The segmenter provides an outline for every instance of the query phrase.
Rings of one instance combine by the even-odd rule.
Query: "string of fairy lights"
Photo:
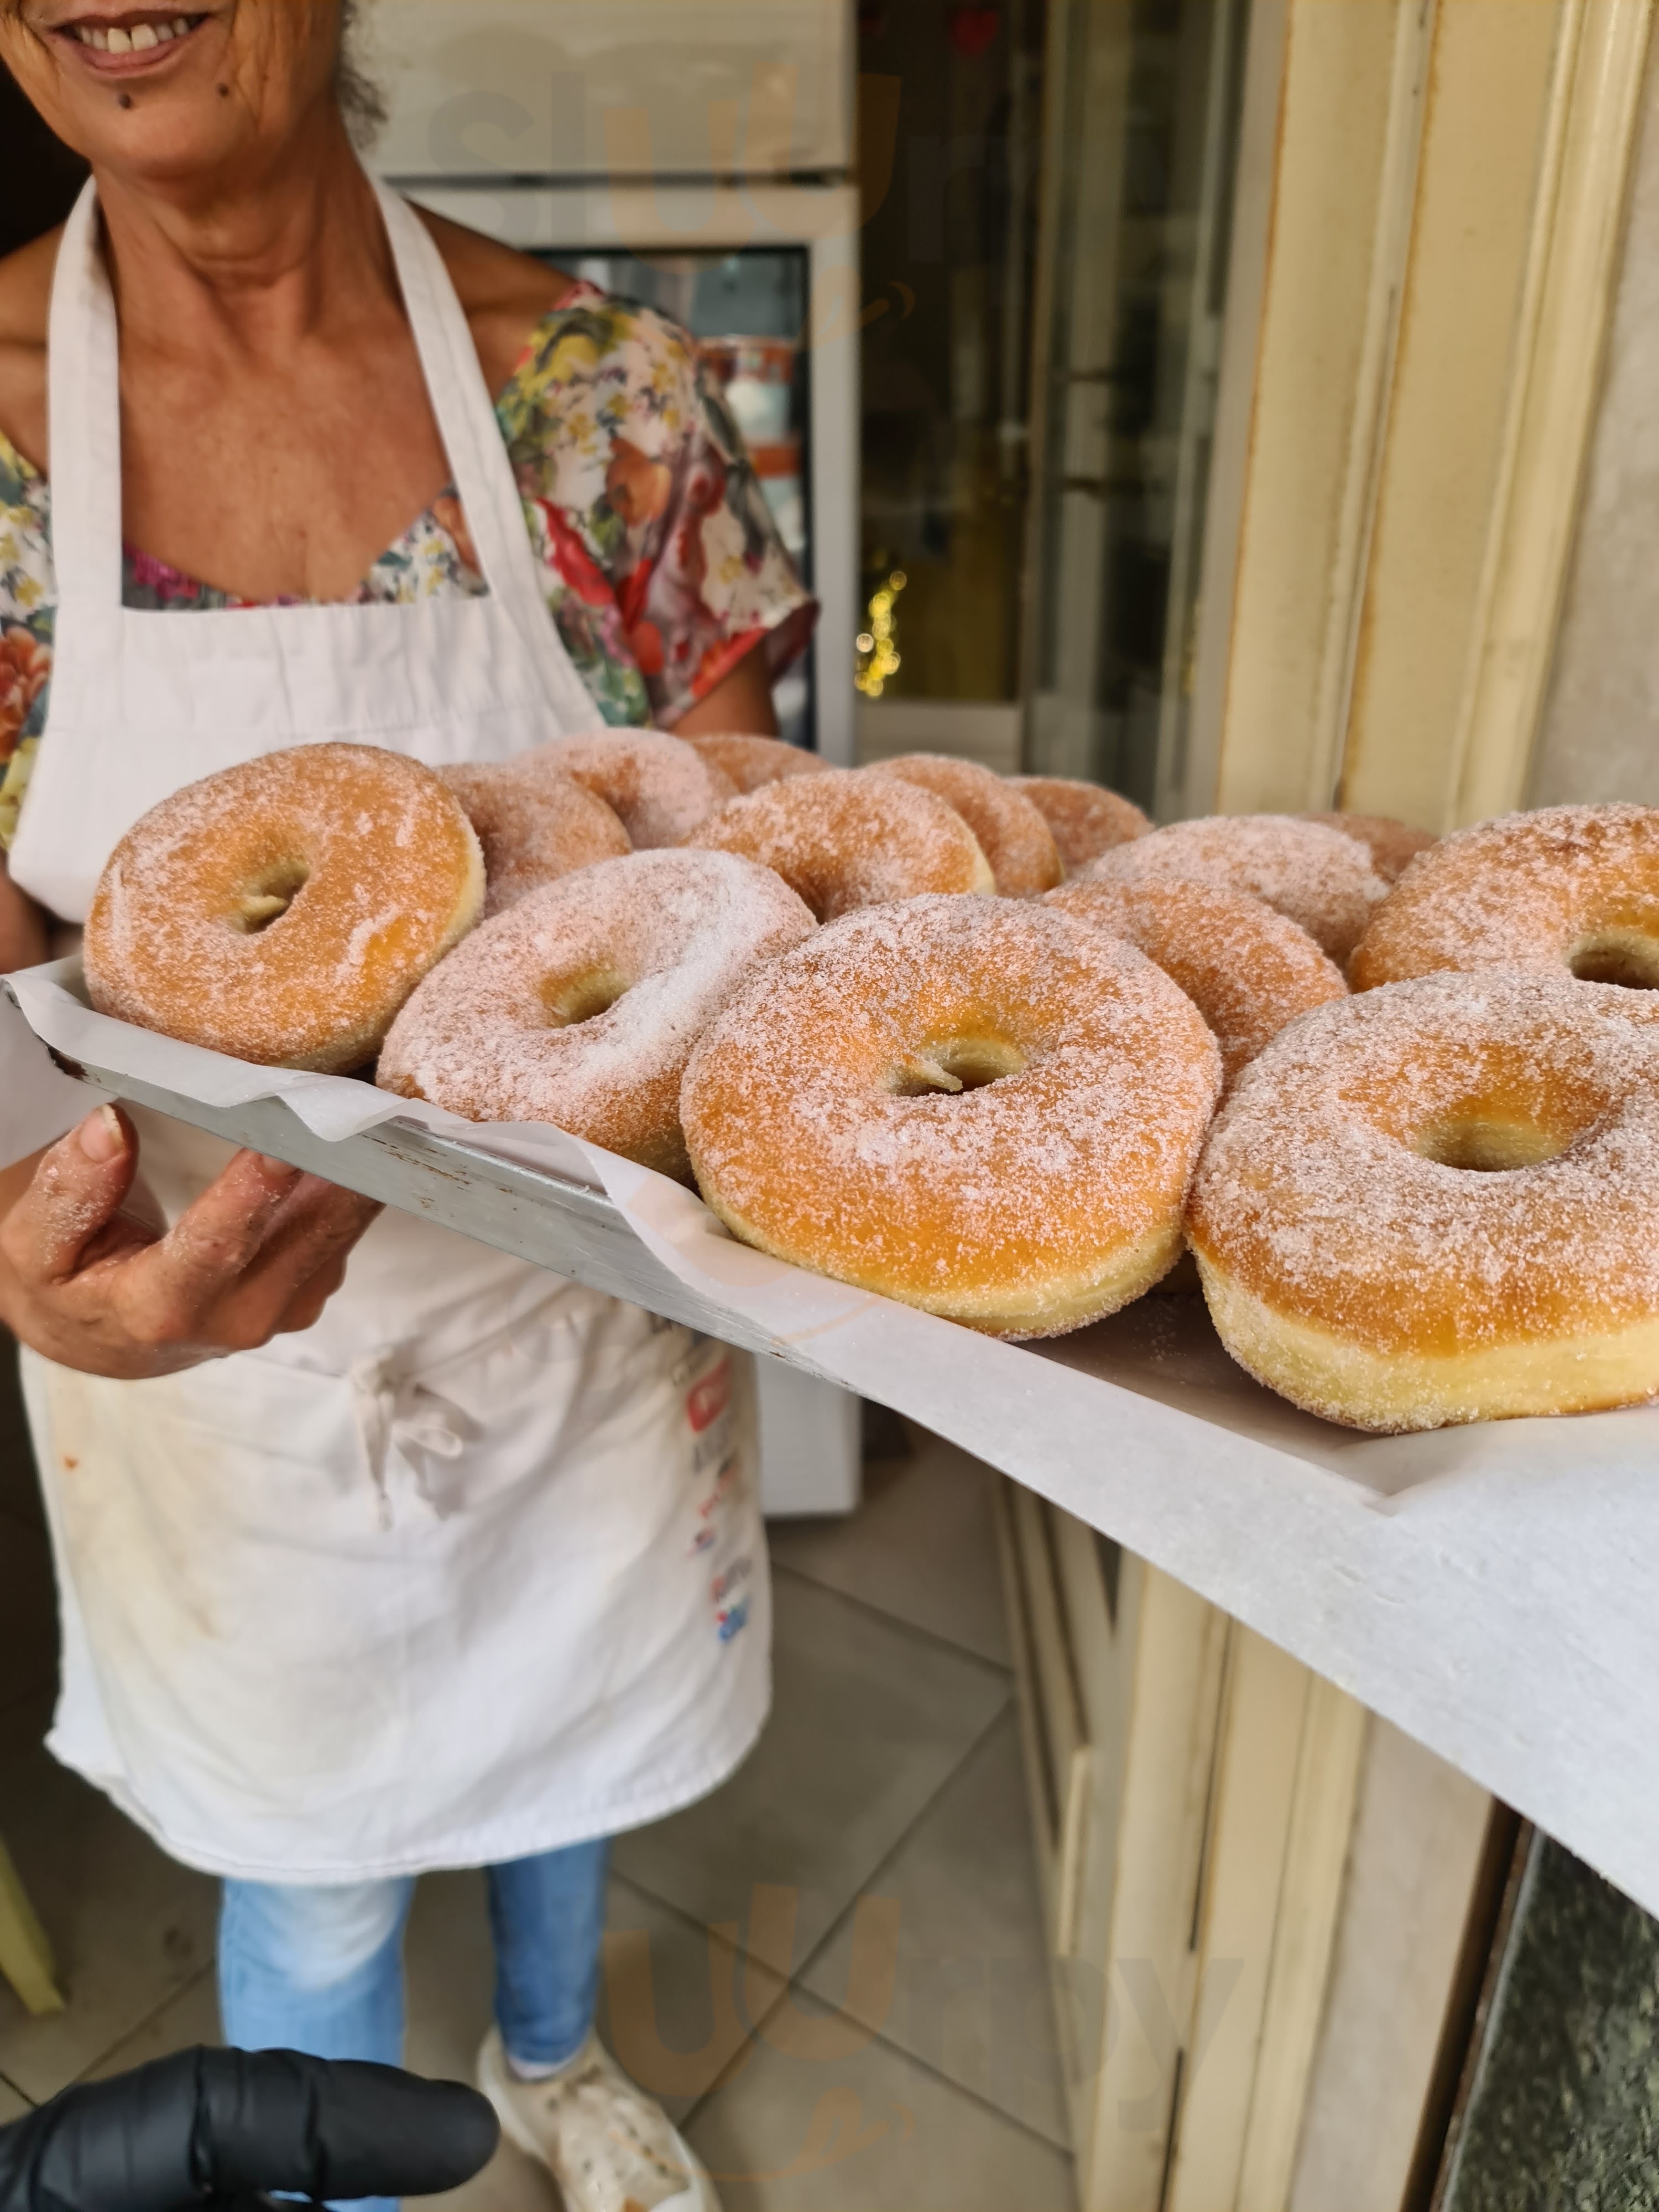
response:
[[[880,698],[888,682],[897,673],[902,663],[897,643],[896,600],[908,580],[903,569],[894,568],[875,591],[868,602],[866,629],[855,639],[857,662],[854,681],[857,689],[866,698]]]

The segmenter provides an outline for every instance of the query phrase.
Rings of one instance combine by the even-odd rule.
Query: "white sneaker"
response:
[[[558,2074],[544,2080],[520,2080],[508,2065],[498,2027],[492,2026],[478,2054],[477,2085],[495,2107],[507,2138],[550,2171],[560,2188],[567,2212],[720,2212],[720,2201],[708,2174],[659,2106],[628,2077],[592,2032],[581,2050]]]

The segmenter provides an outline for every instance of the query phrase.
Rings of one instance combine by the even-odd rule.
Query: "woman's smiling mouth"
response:
[[[79,58],[102,75],[126,75],[156,65],[206,19],[203,13],[155,10],[128,10],[118,15],[78,17],[55,26],[55,35],[76,48]]]

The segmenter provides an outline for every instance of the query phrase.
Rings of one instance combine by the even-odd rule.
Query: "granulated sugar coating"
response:
[[[527,777],[514,762],[446,767],[439,774],[464,805],[483,848],[486,875],[485,916],[493,917],[532,891],[576,869],[627,853],[633,848],[619,818],[605,803],[569,778],[543,771]]]
[[[781,1258],[1001,1335],[1055,1335],[1097,1319],[1151,1286],[1179,1254],[1181,1205],[1219,1085],[1218,1050],[1192,1003],[1139,951],[1060,911],[981,897],[927,896],[848,916],[752,977],[692,1055],[681,1098],[687,1140],[703,1196],[737,1236]]]
[[[752,734],[699,734],[682,738],[706,763],[726,776],[737,793],[744,793],[788,778],[826,772],[829,764],[815,753],[776,739]]]
[[[1218,1328],[1235,1357],[1261,1379],[1309,1409],[1366,1429],[1390,1430],[1632,1403],[1659,1392],[1659,1000],[1609,987],[1492,971],[1407,981],[1321,1007],[1290,1025],[1244,1073],[1210,1133],[1187,1221]]]
[[[695,1041],[757,962],[774,958],[813,932],[811,913],[773,872],[731,854],[648,851],[598,863],[532,894],[481,928],[410,1000],[383,1048],[376,1080],[389,1091],[426,1099],[475,1121],[543,1121],[670,1175],[687,1173],[678,1106],[680,1078]]]
[[[1352,963],[1356,990],[1444,969],[1474,970],[1498,967],[1651,988],[1659,986],[1659,809],[1620,804],[1547,809],[1494,819],[1451,836],[1415,860],[1373,918]]]
[[[1035,804],[1048,823],[1066,875],[1074,875],[1104,852],[1150,833],[1153,825],[1140,808],[1118,793],[1079,780],[1038,775],[1018,775],[1007,779],[1012,787]]]
[[[734,796],[735,787],[717,766],[705,760],[681,739],[659,732],[640,730],[612,730],[553,739],[518,757],[514,766],[531,779],[548,772],[574,780],[604,801],[618,816],[635,848],[658,848],[678,845],[705,818]]]
[[[1007,897],[1031,897],[1059,884],[1063,872],[1054,838],[1041,811],[1011,783],[975,763],[940,755],[913,754],[898,757],[866,769],[864,774],[893,777],[933,793],[961,816],[974,833],[991,869],[998,893]]]
[[[1074,882],[1046,895],[1044,904],[1057,907],[1137,945],[1191,998],[1217,1039],[1228,1085],[1293,1018],[1347,994],[1341,973],[1304,930],[1260,900],[1200,882],[1150,880],[1140,883]]]
[[[833,772],[771,785],[730,803],[686,840],[690,845],[738,853],[776,871],[797,891],[820,921],[830,921],[855,908],[934,892],[990,891],[994,886],[990,869],[971,830],[956,812],[933,794],[905,783],[854,772]]]
[[[261,1064],[342,1073],[371,1059],[393,1017],[418,981],[478,919],[485,888],[481,849],[459,802],[432,771],[395,753],[365,746],[330,744],[276,751],[185,787],[145,815],[118,845],[91,903],[83,958],[89,993],[98,1011],[182,1040]]]
[[[1083,872],[1086,878],[1122,882],[1177,878],[1209,882],[1260,898],[1300,926],[1339,963],[1346,961],[1389,886],[1374,870],[1365,845],[1339,830],[1291,816],[1265,815],[1200,817],[1172,824],[1104,855]]]
[[[1312,812],[1298,817],[1336,830],[1362,842],[1370,852],[1374,869],[1389,884],[1396,881],[1415,856],[1437,842],[1434,834],[1412,826],[1393,817],[1335,812]]]

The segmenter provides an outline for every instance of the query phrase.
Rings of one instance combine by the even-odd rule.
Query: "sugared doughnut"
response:
[[[1304,929],[1261,901],[1206,883],[1155,879],[1137,884],[1073,881],[1046,895],[1045,901],[1137,945],[1188,994],[1218,1040],[1228,1085],[1295,1016],[1347,994],[1341,973]]]
[[[474,1121],[543,1121],[669,1175],[685,1176],[687,1163],[678,1111],[680,1079],[696,1040],[755,965],[791,949],[815,927],[805,906],[773,872],[726,854],[653,851],[601,862],[531,895],[483,927],[414,994],[392,1028],[379,1061],[378,1084],[404,1097],[423,1098]]]
[[[605,802],[568,777],[544,772],[528,777],[510,762],[447,767],[438,771],[465,809],[483,849],[486,875],[485,917],[494,916],[527,894],[570,872],[633,849],[620,819]]]
[[[1352,963],[1356,990],[1443,969],[1471,970],[1498,967],[1649,989],[1659,988],[1659,808],[1616,804],[1548,809],[1491,820],[1445,838],[1416,862],[1375,915]]]
[[[936,892],[991,891],[994,880],[978,842],[960,816],[932,793],[895,779],[868,777],[859,772],[836,772],[774,784],[732,801],[692,834],[690,845],[738,853],[778,872],[823,921],[859,908]]]
[[[1170,825],[1102,856],[1083,871],[1085,878],[1114,881],[1182,878],[1210,882],[1257,897],[1298,924],[1338,963],[1346,961],[1388,887],[1372,866],[1366,846],[1345,833],[1291,816],[1269,815],[1199,817]]]
[[[699,734],[684,738],[704,761],[726,776],[737,793],[744,793],[791,777],[824,772],[830,765],[817,754],[777,739],[754,734]]]
[[[864,773],[895,778],[933,793],[959,814],[973,831],[991,868],[997,892],[1007,897],[1032,896],[1060,883],[1062,869],[1054,838],[1038,807],[1007,781],[975,762],[939,755],[912,754],[897,757],[869,768]]]
[[[1063,913],[997,899],[932,896],[847,916],[751,978],[693,1053],[681,1097],[687,1141],[703,1197],[737,1237],[779,1257],[999,1335],[1056,1335],[1108,1314],[1152,1285],[1180,1252],[1182,1202],[1219,1085],[1219,1054],[1192,1003],[1136,950]]]
[[[478,842],[458,799],[430,769],[388,750],[331,743],[275,751],[187,786],[151,810],[119,842],[100,881],[85,927],[84,968],[93,1004],[101,1012],[247,1061],[326,1072],[349,1071],[370,1059],[410,991],[478,919],[485,878]]]
[[[1213,1127],[1195,1182],[1187,1224],[1215,1323],[1232,1355],[1257,1377],[1305,1408],[1358,1427],[1386,1431],[1630,1404],[1659,1393],[1659,1024],[1638,995],[1558,976],[1435,975],[1319,1008],[1290,1028],[1246,1071]]]
[[[1139,807],[1115,792],[1080,780],[1041,775],[1015,775],[1006,780],[1036,806],[1048,822],[1066,874],[1075,873],[1105,851],[1149,834],[1153,824]]]
[[[1376,872],[1389,884],[1395,883],[1416,855],[1437,842],[1435,835],[1392,817],[1338,812],[1312,812],[1298,817],[1334,828],[1366,845]]]
[[[719,768],[704,760],[684,741],[662,732],[630,729],[555,738],[517,757],[514,765],[527,775],[552,772],[574,780],[607,804],[622,821],[634,847],[643,849],[677,846],[702,821],[735,795],[735,787]]]

